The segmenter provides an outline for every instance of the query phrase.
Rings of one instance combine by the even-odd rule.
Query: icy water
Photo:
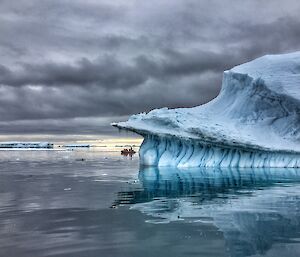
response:
[[[300,256],[300,170],[290,169],[189,169],[185,170],[148,168],[140,169],[138,165],[138,157],[123,157],[117,152],[109,152],[98,149],[78,149],[73,151],[35,150],[0,151],[0,256],[15,257],[68,256],[72,257],[99,256],[107,257],[114,256],[130,257],[141,256],[206,256]]]

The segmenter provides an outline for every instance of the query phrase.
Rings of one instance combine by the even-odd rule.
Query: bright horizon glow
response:
[[[44,141],[48,141],[59,145],[61,144],[72,143],[89,144],[95,146],[102,146],[113,147],[117,145],[140,145],[143,139],[137,135],[136,136],[132,134],[132,138],[130,135],[126,135],[118,137],[105,135],[53,135],[55,134],[49,135],[41,135],[35,134],[33,135],[0,135],[0,142],[16,141],[29,142]]]

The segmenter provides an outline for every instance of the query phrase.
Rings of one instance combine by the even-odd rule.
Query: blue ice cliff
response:
[[[156,109],[149,112],[131,116],[128,121],[111,124],[114,126],[134,132],[143,136],[144,140],[139,152],[141,165],[152,166],[193,167],[210,167],[214,166],[233,167],[300,167],[300,52],[280,55],[268,55],[238,66],[224,72],[221,92],[217,97],[208,103],[197,107],[191,108],[167,109],[169,108]]]

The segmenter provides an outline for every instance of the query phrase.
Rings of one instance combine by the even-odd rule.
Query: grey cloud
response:
[[[270,23],[260,25],[248,24],[242,24],[239,28],[238,33],[233,33],[233,39],[239,40],[242,44],[248,46],[243,49],[246,50],[250,50],[244,52],[250,56],[250,57],[254,57],[268,53],[269,54],[274,54],[283,52],[296,51],[300,49],[298,43],[300,40],[300,19],[289,17],[283,17],[285,18],[280,18]]]
[[[204,74],[186,77],[170,78],[163,81],[164,85],[164,89],[161,88],[162,80],[150,80],[141,86],[125,89],[109,89],[96,86],[89,86],[88,90],[84,87],[74,86],[54,87],[32,86],[16,87],[4,86],[0,87],[0,115],[2,121],[49,119],[60,119],[80,117],[90,117],[94,116],[109,117],[132,114],[143,111],[148,111],[152,109],[165,106],[176,107],[193,106],[212,98],[215,96],[219,89],[221,75],[213,73],[208,74]],[[208,84],[204,91],[199,85]]]
[[[112,56],[104,56],[106,57],[92,61],[91,61],[86,58],[81,59],[75,63],[70,65],[69,64],[49,63],[39,65],[27,63],[23,64],[21,70],[12,71],[2,65],[0,68],[0,84],[13,86],[36,85],[79,85],[84,86],[88,84],[94,84],[96,83],[105,87],[131,87],[143,83],[147,78],[143,74],[139,73],[136,67],[124,64],[121,63]]]
[[[40,85],[47,86],[62,86],[75,85],[83,87],[89,85],[97,85],[101,87],[110,89],[119,88],[126,90],[132,87],[136,87],[145,83],[149,79],[157,79],[166,78],[174,76],[188,76],[194,74],[200,74],[209,71],[216,72],[220,72],[236,63],[237,59],[227,54],[208,52],[196,50],[190,51],[185,53],[165,48],[160,58],[152,58],[145,55],[137,56],[131,64],[122,63],[110,54],[92,61],[84,57],[73,64],[48,63],[39,65],[26,63],[21,65],[21,69],[13,71],[2,65],[0,67],[0,84],[12,86]]]
[[[73,134],[77,135],[84,134],[88,134],[97,135],[105,133],[106,134],[112,134],[111,126],[108,124],[114,120],[120,120],[125,118],[123,117],[114,117],[114,119],[100,118],[71,118],[63,120],[59,119],[32,120],[8,121],[4,122],[0,122],[0,134],[33,134],[31,133],[39,134],[64,134],[67,130],[69,134]]]
[[[165,106],[172,107],[188,107],[205,103],[217,95],[220,88],[223,70],[265,54],[286,52],[299,50],[300,31],[299,4],[297,0],[287,0],[283,6],[280,0],[269,1],[249,0],[241,2],[235,1],[163,0],[126,2],[122,1],[70,1],[62,0],[46,1],[25,0],[17,2],[0,1],[0,115],[2,122],[0,133],[19,131],[24,124],[24,131],[37,133],[38,131],[58,133],[77,131],[76,133],[91,133],[97,129],[95,123],[87,122],[95,117],[105,117],[104,125],[99,125],[99,130],[109,134],[109,120],[122,116],[125,120],[127,115]],[[85,129],[75,129],[80,124],[69,120],[80,118],[88,120],[80,125]],[[40,125],[30,127],[29,122]]]

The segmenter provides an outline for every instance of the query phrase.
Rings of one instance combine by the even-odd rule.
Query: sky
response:
[[[113,1],[97,0],[0,0],[0,135],[19,135],[42,134],[66,135],[70,134],[115,136],[119,133],[109,125],[111,122],[125,120],[132,114],[138,113],[161,107],[190,107],[200,105],[216,97],[220,89],[223,71],[265,54],[276,54],[300,50],[300,4],[298,0],[242,0],[153,0],[149,1],[135,0]]]

